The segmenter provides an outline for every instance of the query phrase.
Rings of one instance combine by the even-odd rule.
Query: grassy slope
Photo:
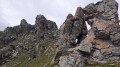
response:
[[[50,67],[50,64],[54,56],[55,52],[55,45],[54,47],[55,42],[44,43],[42,44],[37,40],[36,39],[33,43],[31,40],[26,40],[28,41],[23,42],[23,38],[19,37],[21,38],[19,38],[16,40],[10,43],[11,44],[15,46],[19,45],[23,45],[27,47],[28,47],[32,45],[34,45],[32,46],[38,45],[42,47],[46,47],[45,48],[44,50],[40,50],[41,54],[35,58],[30,60],[29,61],[29,56],[28,52],[24,50],[20,50],[20,54],[19,52],[20,55],[11,61],[5,64],[6,66],[7,67]],[[28,34],[26,36],[30,35],[32,34]]]
[[[54,56],[54,54],[55,48],[53,47],[52,43],[51,45],[50,43],[48,47],[50,47],[54,48],[54,50],[54,51],[53,51],[48,48],[48,50],[46,51],[47,50],[43,51],[42,52],[38,57],[31,60],[29,60],[29,55],[26,51],[22,51],[22,52],[21,56],[18,57],[14,59],[10,62],[5,65],[8,67],[50,67],[50,64]],[[51,51],[53,52],[50,52]]]

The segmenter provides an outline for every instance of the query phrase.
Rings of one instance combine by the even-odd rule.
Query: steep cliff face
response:
[[[118,3],[114,0],[103,0],[95,4],[92,3],[88,5],[84,8],[78,7],[76,11],[75,16],[74,16],[70,14],[67,17],[67,18],[61,27],[59,31],[60,35],[59,39],[56,45],[59,45],[56,51],[56,55],[54,59],[55,64],[56,64],[61,67],[81,67],[86,64],[101,63],[116,62],[120,62],[120,51],[119,53],[120,48],[119,43],[120,45],[120,36],[119,31],[120,25],[119,27],[118,10]],[[91,29],[87,32],[85,21],[89,22],[88,23],[91,27]],[[77,38],[77,42],[76,40]]]

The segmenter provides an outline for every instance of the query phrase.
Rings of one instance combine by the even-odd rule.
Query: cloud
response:
[[[0,31],[2,31],[8,26],[10,26],[9,22],[8,22],[3,18],[0,16]]]
[[[11,26],[7,20],[6,22],[6,18],[8,18],[2,15],[3,14],[1,10],[0,12],[0,31],[3,31],[5,27],[6,29],[7,26]]]
[[[80,6],[84,7],[90,3],[94,2],[95,4],[98,1],[102,1],[100,0],[88,0],[90,1],[86,0],[0,0],[0,11],[1,9],[0,16],[0,30],[1,30],[7,26],[11,26],[9,25],[13,26],[18,25],[20,24],[20,20],[24,18],[25,19],[26,19],[28,23],[33,24],[35,24],[35,18],[38,14],[42,14],[48,19],[56,22],[59,27],[65,20],[67,18],[65,17],[69,14],[67,13],[72,13],[74,15],[75,12],[77,7]],[[118,4],[120,2],[119,0]],[[2,25],[4,26],[1,26]]]

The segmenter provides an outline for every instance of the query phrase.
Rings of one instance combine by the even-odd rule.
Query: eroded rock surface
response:
[[[59,64],[60,67],[80,67],[87,63],[88,64],[99,63],[116,62],[120,62],[120,56],[119,58],[120,52],[119,54],[120,44],[120,30],[118,14],[118,3],[114,0],[102,0],[102,1],[95,3],[97,4],[92,3],[88,5],[84,8],[82,9],[80,6],[76,11],[75,16],[74,16],[70,14],[68,15],[66,20],[63,24],[59,30],[59,32],[60,36],[58,41],[56,45],[59,45],[57,50],[56,53],[55,59],[58,59],[53,61]],[[83,64],[81,63],[80,62],[81,66],[76,64],[78,63],[73,61],[76,58],[84,62]],[[87,31],[86,27],[85,22],[89,22],[88,23],[91,27],[91,28],[87,33]],[[76,54],[77,57],[75,57],[73,55],[72,59],[70,53],[71,54]],[[77,51],[79,53],[73,53]],[[81,56],[83,59],[85,60],[81,60]],[[79,55],[80,55],[79,58],[77,58],[78,56]],[[76,40],[76,39],[78,39],[77,43]],[[71,59],[69,59],[70,57]]]
[[[12,27],[7,27],[4,31],[0,31],[0,65],[6,64],[6,63],[11,61],[15,62],[13,60],[17,58],[19,59],[20,56],[27,55],[29,55],[24,57],[29,57],[27,62],[31,61],[31,60],[36,58],[42,54],[43,54],[43,52],[47,54],[50,56],[50,55],[54,54],[54,50],[55,48],[53,47],[54,45],[51,46],[50,44],[56,41],[57,37],[55,35],[57,31],[58,30],[55,22],[48,20],[42,15],[37,15],[36,19],[35,23],[36,21],[35,25],[32,25],[28,24],[26,20],[24,19],[23,18],[20,22],[20,25]],[[48,51],[51,51],[53,52],[51,52],[48,54]],[[23,62],[17,62],[20,64]],[[17,60],[19,61],[21,60]]]
[[[38,36],[38,38],[44,41],[53,40],[56,38],[55,35],[55,34],[57,31],[58,30],[57,27],[56,23],[52,21],[48,20],[42,15],[37,15],[35,23],[35,26],[36,32]]]
[[[48,20],[42,15],[37,15],[35,23],[35,25],[29,25],[25,19],[22,19],[20,25],[12,27],[7,27],[4,31],[0,31],[0,65],[4,66],[8,65],[6,63],[11,63],[12,61],[12,66],[10,67],[15,67],[18,65],[24,64],[23,60],[19,62],[15,62],[24,59],[25,61],[25,66],[29,67],[29,65],[33,66],[34,67],[31,63],[32,63],[36,62],[36,66],[46,67],[50,67],[50,62],[52,61],[52,66],[57,67],[81,67],[87,64],[102,63],[106,63],[111,62],[113,63],[120,62],[120,28],[118,16],[118,3],[114,0],[103,0],[96,3],[97,4],[92,3],[88,5],[84,8],[78,7],[75,14],[76,15],[68,14],[65,21],[61,26],[59,30],[58,30],[55,22]],[[91,26],[90,30],[87,30],[86,23],[86,22]],[[18,58],[13,64],[12,59],[16,59],[14,58]],[[55,50],[56,46],[57,48],[55,53]],[[23,56],[22,57],[22,58],[19,57]],[[53,62],[52,59],[52,57],[53,58]],[[5,64],[6,64],[6,65],[2,65]]]
[[[65,46],[69,46],[67,47],[75,46],[78,42],[79,44],[81,40],[85,37],[87,33],[87,29],[84,19],[83,20],[84,15],[83,11],[81,7],[78,7],[76,13],[74,17],[72,14],[68,14],[68,15],[65,21],[61,26],[59,30],[59,39],[56,45],[60,46],[64,45]],[[77,43],[76,41],[77,39]]]
[[[68,14],[68,15],[65,21],[61,26],[59,30],[59,38],[57,43],[56,44],[58,47],[56,53],[56,55],[54,59],[55,63],[59,63],[61,67],[75,67],[73,66],[77,67],[78,66],[80,67],[85,64],[83,62],[85,61],[81,61],[82,57],[81,59],[82,56],[77,55],[79,56],[76,55],[78,54],[74,55],[74,57],[70,56],[69,55],[69,54],[73,54],[72,53],[68,51],[68,49],[73,47],[77,46],[77,44],[81,42],[83,38],[84,39],[86,37],[87,33],[87,28],[85,23],[83,9],[80,7],[78,7],[76,11],[75,16],[71,15],[73,14]],[[78,59],[78,61],[75,60]],[[66,62],[65,63],[65,64],[62,63]],[[75,59],[75,55],[76,57]]]
[[[117,57],[112,55],[115,53],[116,55],[117,53],[116,54],[113,50],[113,48],[116,48],[117,50],[116,46],[119,47],[119,46],[116,45],[119,45],[119,40],[120,42],[119,35],[120,37],[119,32],[120,25],[119,27],[118,11],[118,3],[114,0],[102,0],[102,1],[95,4],[90,4],[84,8],[87,22],[91,25],[91,29],[89,30],[88,37],[84,38],[86,39],[82,41],[82,44],[91,44],[92,49],[93,47],[92,51],[93,49],[93,53],[92,57],[94,57],[93,59],[95,62],[104,63],[111,61],[112,62],[116,62],[120,61],[119,58],[120,57],[115,58],[113,57]],[[87,43],[83,41],[91,41]],[[113,52],[114,52],[113,54],[112,52]],[[96,56],[97,55],[99,56]]]

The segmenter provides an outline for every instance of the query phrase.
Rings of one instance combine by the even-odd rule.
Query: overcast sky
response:
[[[33,24],[35,24],[35,19],[38,14],[42,14],[43,15],[48,19],[56,22],[58,26],[58,27],[65,21],[66,17],[69,14],[67,13],[72,13],[74,15],[75,12],[77,7],[79,6],[84,7],[90,3],[96,3],[98,1],[102,1],[100,0],[0,0],[0,30],[2,30],[6,27],[9,26],[13,26],[18,25],[20,24],[20,20],[22,19],[26,19],[28,23]],[[120,0],[115,0],[119,2],[117,3],[120,3]],[[117,12],[119,12],[120,15],[120,10]],[[120,9],[120,7],[118,8]]]

